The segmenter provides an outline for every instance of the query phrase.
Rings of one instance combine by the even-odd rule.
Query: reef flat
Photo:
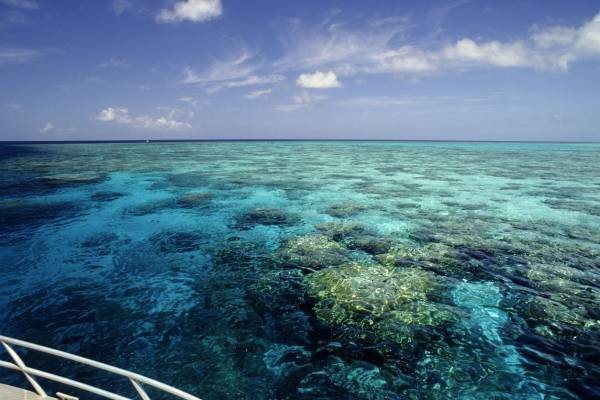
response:
[[[600,399],[600,144],[562,144],[377,142],[195,142],[191,143],[6,145],[0,156],[0,331],[4,334],[58,348],[129,369],[175,385],[206,399],[524,399]],[[105,377],[28,354],[27,363],[128,394],[127,381],[121,387]],[[0,369],[0,381],[19,385],[21,377]]]

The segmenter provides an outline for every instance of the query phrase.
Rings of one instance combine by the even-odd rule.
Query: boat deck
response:
[[[35,393],[24,389],[0,383],[0,400],[57,400],[52,397],[42,397]]]

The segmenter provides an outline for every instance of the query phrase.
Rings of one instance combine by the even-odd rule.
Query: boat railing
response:
[[[46,392],[35,378],[37,377],[53,381],[89,392],[113,400],[131,400],[130,398],[87,384],[55,374],[44,371],[27,366],[13,347],[20,347],[54,356],[98,369],[127,378],[142,400],[150,400],[149,394],[144,390],[143,385],[149,386],[185,400],[200,400],[199,398],[183,391],[148,377],[103,363],[55,349],[0,335],[0,342],[14,362],[0,360],[0,366],[21,372],[40,397],[48,397]],[[64,400],[77,400],[77,397],[58,392],[56,396]]]

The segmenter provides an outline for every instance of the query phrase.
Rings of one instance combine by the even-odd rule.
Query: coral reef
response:
[[[257,225],[266,225],[289,226],[297,224],[301,219],[297,216],[289,214],[282,210],[274,208],[257,207],[249,209],[235,217],[236,223],[236,227],[239,229],[250,229]]]
[[[403,268],[389,267],[377,264],[365,265],[355,262],[319,271],[308,275],[310,292],[318,301],[314,308],[319,319],[330,324],[349,326],[373,331],[381,339],[398,340],[393,332],[393,324],[434,326],[447,322],[456,321],[456,314],[450,307],[428,301],[433,292],[440,289],[440,283],[433,274],[414,268]]]
[[[212,201],[215,197],[213,193],[207,192],[187,192],[182,194],[176,198],[175,203],[178,207],[185,208],[190,208],[207,207]]]
[[[340,218],[345,218],[353,216],[367,210],[368,208],[366,205],[358,203],[341,203],[339,204],[335,204],[326,210],[325,209],[325,213],[333,217]]]
[[[284,264],[291,267],[298,268],[309,271],[313,271],[335,265],[339,265],[347,261],[346,249],[343,246],[323,235],[313,234],[293,238],[287,241],[279,251],[279,257]]]
[[[101,192],[96,192],[91,195],[91,200],[101,202],[107,202],[116,200],[124,196],[124,193],[111,191],[99,191]]]
[[[143,216],[156,213],[167,210],[173,208],[174,200],[169,198],[170,199],[165,199],[153,201],[150,201],[130,207],[124,211],[125,213],[133,216]]]
[[[336,222],[326,222],[315,225],[315,229],[321,233],[331,238],[336,241],[341,241],[347,238],[352,238],[362,234],[366,233],[367,230],[365,226],[361,224],[352,222]]]
[[[374,255],[387,253],[394,247],[395,242],[389,238],[373,235],[360,235],[345,241],[346,246],[351,249],[358,249]]]
[[[9,231],[26,227],[32,227],[62,218],[71,217],[77,214],[80,210],[79,206],[73,202],[37,202],[25,200],[0,200],[0,229]]]
[[[65,187],[86,185],[99,183],[107,179],[107,176],[103,174],[98,174],[86,172],[81,173],[59,174],[48,175],[41,177],[40,181],[45,185],[52,188],[61,188]]]

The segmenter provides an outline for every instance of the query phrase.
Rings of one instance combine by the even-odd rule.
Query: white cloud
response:
[[[56,129],[54,125],[50,122],[47,122],[46,125],[39,130],[40,133],[47,133],[52,131]]]
[[[127,108],[118,108],[108,107],[108,108],[101,110],[95,117],[96,120],[106,122],[114,122],[123,124],[127,124],[131,123],[131,119],[129,115],[129,112]]]
[[[404,46],[394,50],[382,51],[381,53],[375,54],[371,57],[376,61],[376,65],[370,67],[370,71],[375,73],[379,72],[384,73],[388,72],[399,73],[428,73],[436,70],[436,66],[430,55],[425,52],[410,46]]]
[[[202,22],[219,17],[222,13],[222,6],[220,0],[183,0],[175,3],[171,9],[162,9],[155,19],[159,22],[165,22],[165,23],[186,21],[198,22]]]
[[[298,86],[305,88],[317,89],[321,89],[336,88],[340,87],[341,85],[337,78],[336,74],[332,71],[324,72],[318,71],[312,74],[306,73],[299,76],[296,82]]]
[[[442,61],[454,61],[463,65],[476,64],[489,65],[501,67],[514,67],[537,66],[537,59],[521,41],[506,43],[494,41],[478,43],[473,40],[468,38],[464,38],[451,45],[445,47],[436,57]],[[544,66],[541,62],[539,66]]]
[[[156,118],[148,116],[135,117],[133,126],[137,128],[143,128],[157,130],[155,129],[174,130],[183,130],[191,128],[191,124],[175,120],[174,119],[162,116]]]
[[[191,124],[187,122],[177,121],[174,117],[177,113],[178,109],[169,108],[167,116],[154,117],[145,115],[135,117],[130,115],[127,108],[119,108],[109,107],[102,110],[96,115],[93,118],[99,121],[106,122],[111,122],[130,126],[135,128],[144,129],[151,129],[155,130],[159,129],[168,130],[183,130],[191,128]]]
[[[582,56],[593,55],[600,55],[600,13],[595,16],[593,20],[585,24],[580,28],[578,30],[577,37],[574,46],[574,50]]]
[[[38,2],[33,0],[0,0],[0,3],[9,6],[26,9],[39,9],[39,6],[40,7]]]
[[[600,14],[598,14],[591,20],[577,28],[561,26],[554,26],[535,31],[531,36],[531,40],[535,47],[534,52],[542,53],[550,65],[553,61],[555,66],[563,70],[567,70],[570,64],[582,59],[591,59],[600,57]]]
[[[469,38],[464,38],[436,50],[425,50],[412,46],[406,46],[373,54],[372,58],[377,62],[364,71],[370,73],[389,73],[406,75],[439,73],[444,71],[481,66],[504,67],[527,67],[545,69],[560,68],[559,60],[542,53],[535,52],[522,41],[517,41],[504,43],[496,41],[478,42]]]
[[[570,64],[578,60],[600,56],[600,13],[590,21],[578,27],[557,26],[533,29],[530,35],[514,41],[478,40],[467,37],[440,45],[436,48],[408,44],[405,35],[410,26],[408,20],[402,19],[392,24],[384,20],[349,29],[344,23],[326,21],[314,27],[307,27],[297,21],[292,21],[288,34],[282,34],[287,54],[274,63],[274,67],[283,70],[294,70],[310,68],[328,69],[338,76],[364,74],[428,75],[480,67],[509,68],[527,68],[545,70],[566,71]]]
[[[534,32],[531,36],[531,38],[536,47],[543,49],[547,49],[557,47],[569,46],[573,43],[577,35],[577,29],[561,26],[553,26],[555,27],[550,27]]]
[[[99,68],[118,68],[125,67],[129,66],[129,65],[125,59],[121,59],[112,57],[107,60],[100,63],[98,65]]]
[[[274,84],[285,80],[284,73],[301,73],[296,80],[298,86],[309,89],[338,88],[343,77],[360,74],[387,74],[411,78],[420,76],[435,75],[478,68],[516,68],[555,71],[567,71],[570,65],[578,60],[600,58],[600,14],[578,27],[554,26],[532,28],[529,34],[519,39],[506,41],[465,37],[452,40],[428,41],[426,46],[409,42],[411,25],[408,18],[396,17],[368,21],[361,26],[347,24],[334,21],[336,14],[331,14],[326,20],[314,26],[308,26],[298,20],[289,21],[287,31],[280,34],[286,52],[284,56],[270,63],[259,60],[256,53],[243,48],[229,58],[214,61],[201,71],[185,66],[180,84],[197,85],[210,93],[226,89],[257,85]],[[281,106],[287,109],[298,108],[299,103],[293,103]],[[318,72],[312,73],[303,73],[307,70]]]
[[[244,95],[245,98],[250,99],[255,99],[264,96],[268,95],[273,92],[271,88],[268,88],[268,89],[252,91]]]

